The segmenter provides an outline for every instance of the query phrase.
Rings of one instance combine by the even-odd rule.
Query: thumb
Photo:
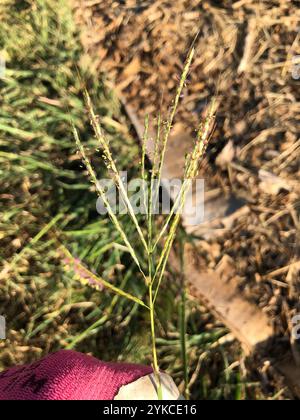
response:
[[[150,372],[150,374],[143,376],[136,380],[128,384],[121,386],[118,393],[114,399],[117,400],[158,400],[157,386],[154,374]],[[160,379],[162,392],[162,400],[177,400],[181,398],[179,391],[172,378],[167,374],[161,371],[160,375]]]

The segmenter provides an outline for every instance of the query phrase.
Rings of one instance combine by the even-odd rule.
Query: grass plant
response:
[[[158,396],[162,399],[159,371],[159,365],[156,346],[156,333],[155,304],[165,272],[168,260],[180,221],[185,202],[187,192],[198,173],[199,165],[206,149],[214,123],[215,113],[215,100],[209,106],[206,119],[200,124],[193,150],[186,157],[182,185],[168,216],[156,236],[153,204],[156,205],[161,181],[166,149],[181,95],[187,79],[194,54],[194,48],[191,47],[187,56],[171,110],[163,128],[161,124],[161,118],[158,116],[157,133],[155,140],[153,169],[148,172],[145,168],[147,143],[149,139],[149,117],[145,118],[145,129],[143,138],[141,162],[141,178],[149,185],[147,193],[143,195],[146,203],[146,230],[142,227],[135,214],[127,191],[122,179],[108,141],[104,133],[99,120],[93,108],[91,100],[86,89],[84,93],[86,105],[91,123],[102,154],[103,160],[127,208],[132,223],[137,233],[144,251],[144,260],[139,258],[134,246],[128,238],[120,220],[112,208],[104,190],[97,179],[95,171],[82,143],[75,126],[73,124],[73,130],[76,143],[88,172],[90,179],[104,203],[112,222],[119,233],[133,260],[137,266],[143,278],[148,289],[148,297],[147,302],[143,302],[137,297],[125,295],[121,289],[113,288],[101,279],[97,281],[118,294],[134,301],[148,310],[150,322],[152,345],[152,364],[157,383]]]

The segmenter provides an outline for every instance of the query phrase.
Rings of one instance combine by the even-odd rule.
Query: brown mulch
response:
[[[192,136],[211,96],[217,94],[220,101],[216,129],[203,169],[203,175],[210,189],[219,189],[223,195],[234,194],[244,200],[249,211],[237,218],[229,229],[207,241],[198,242],[199,252],[208,267],[214,269],[225,254],[234,261],[241,291],[244,297],[254,303],[272,319],[278,335],[289,341],[292,315],[300,311],[300,233],[300,182],[300,118],[300,79],[295,78],[295,57],[300,54],[300,10],[298,1],[277,0],[273,1],[243,0],[233,1],[159,1],[118,0],[82,1],[77,0],[76,18],[85,26],[81,37],[88,53],[96,59],[90,64],[107,77],[141,120],[148,113],[155,116],[160,109],[165,114],[172,100],[187,51],[198,30],[197,52],[176,120]]]

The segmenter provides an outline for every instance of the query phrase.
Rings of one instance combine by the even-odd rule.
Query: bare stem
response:
[[[153,293],[151,281],[149,283],[149,297],[150,319],[151,333],[152,347],[153,367],[157,388],[158,399],[162,401],[162,389],[159,370],[157,354],[156,343],[155,327],[154,306]]]

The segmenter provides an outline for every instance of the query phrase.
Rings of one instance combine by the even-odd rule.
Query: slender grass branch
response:
[[[165,131],[162,142],[162,147],[158,169],[158,181],[157,185],[159,189],[165,157],[168,141],[173,124],[176,113],[180,99],[190,68],[194,56],[195,50],[193,46],[192,46],[189,51],[186,59],[179,83],[176,93],[172,108],[166,125]],[[156,195],[159,193],[156,191]]]
[[[114,160],[109,145],[109,143],[105,137],[93,108],[90,97],[87,91],[85,89],[85,99],[86,103],[89,113],[92,127],[93,127],[96,137],[100,144],[103,149],[104,156],[104,160],[108,169],[112,171],[113,177],[116,185],[120,191],[123,199],[129,212],[129,214],[135,226],[145,250],[147,251],[147,244],[137,219],[133,209],[125,187]]]
[[[76,143],[81,153],[82,157],[87,169],[91,179],[91,181],[95,186],[99,196],[100,196],[103,201],[106,208],[110,217],[116,228],[120,234],[130,253],[134,261],[138,267],[144,278],[147,279],[142,269],[139,261],[135,251],[130,242],[124,230],[121,226],[111,206],[109,201],[106,196],[105,192],[98,181],[94,170],[89,159],[86,154],[82,143],[81,142],[76,128],[73,125],[73,131]]]
[[[147,202],[147,191],[146,186],[147,178],[145,165],[146,163],[146,144],[148,140],[149,124],[149,117],[148,114],[145,118],[144,127],[144,132],[142,142],[142,150],[141,169],[142,182],[143,182],[142,188],[144,203],[144,210],[146,211],[147,217],[149,213],[149,210]],[[148,250],[149,248],[149,243],[148,245]]]

